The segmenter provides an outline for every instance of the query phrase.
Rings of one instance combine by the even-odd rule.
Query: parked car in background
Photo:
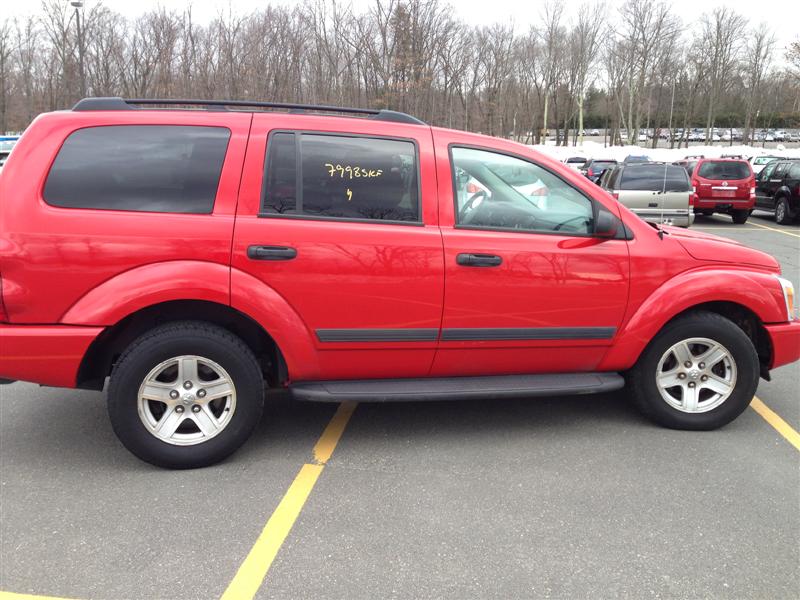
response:
[[[646,221],[661,224],[672,224],[683,227],[688,227],[695,221],[692,209],[693,192],[687,172],[684,168],[673,164],[651,162],[644,164],[622,164],[606,171],[599,181],[599,185],[610,193],[622,204]]]
[[[704,159],[704,155],[688,155],[683,159],[673,162],[673,164],[683,167],[687,172],[690,177],[692,175],[693,171],[700,159]]]
[[[6,161],[12,149],[18,140],[18,136],[0,136],[0,168],[2,168]]]
[[[694,212],[709,216],[717,212],[731,215],[733,222],[739,224],[745,223],[755,204],[755,178],[750,163],[743,159],[704,158],[698,161],[691,177],[691,181],[696,195]]]
[[[651,158],[646,155],[627,155],[623,162],[626,164],[651,162]]]
[[[568,166],[576,170],[580,170],[587,162],[589,160],[585,157],[581,157],[575,156],[567,158],[563,162]]]
[[[749,159],[751,164],[751,168],[756,175],[769,163],[777,159],[782,158],[778,156],[754,156]]]
[[[760,209],[774,212],[776,223],[787,224],[800,219],[800,159],[779,159],[771,162],[766,165],[756,178],[756,195],[755,206]]]
[[[588,133],[589,136],[599,136],[602,134],[601,133],[599,129],[590,129]]]
[[[605,170],[617,165],[617,161],[613,159],[591,159],[579,170],[583,175],[592,181],[596,183],[597,181]]]

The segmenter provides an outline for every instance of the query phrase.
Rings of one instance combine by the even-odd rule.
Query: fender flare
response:
[[[242,271],[217,263],[201,261],[181,260],[148,264],[121,273],[95,287],[72,305],[60,319],[60,323],[67,325],[99,326],[110,327],[140,310],[166,302],[185,300],[200,300],[224,305],[237,310],[258,323],[277,344],[286,362],[290,378],[313,378],[319,371],[319,363],[312,335],[298,314],[284,298],[264,282]]]
[[[620,329],[612,346],[599,365],[598,371],[623,371],[632,367],[648,344],[670,320],[696,306],[712,302],[725,302],[739,305],[754,313],[764,324],[786,321],[784,302],[777,280],[772,274],[764,272],[724,269],[700,269],[682,273],[670,279],[646,298]]]

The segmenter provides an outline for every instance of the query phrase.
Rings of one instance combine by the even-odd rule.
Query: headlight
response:
[[[777,277],[782,289],[786,305],[788,321],[798,319],[798,315],[796,314],[794,304],[795,296],[794,287],[791,281],[781,277]]]

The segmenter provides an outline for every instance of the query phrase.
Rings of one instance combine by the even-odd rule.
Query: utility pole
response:
[[[87,96],[86,83],[84,64],[84,46],[81,25],[80,10],[83,6],[83,0],[71,0],[70,4],[74,7],[76,20],[77,32],[78,54],[78,61],[80,85],[80,97],[83,98]]]

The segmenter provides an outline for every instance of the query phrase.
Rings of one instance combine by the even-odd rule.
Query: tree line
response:
[[[744,127],[745,139],[764,126],[800,127],[800,42],[794,42],[784,58],[767,23],[755,26],[725,5],[685,21],[663,0],[627,0],[616,6],[589,1],[567,14],[565,0],[549,0],[543,4],[537,21],[524,30],[510,21],[472,27],[456,17],[452,6],[441,0],[377,0],[362,12],[332,0],[309,0],[296,6],[272,5],[248,14],[223,9],[208,23],[197,23],[190,7],[178,12],[156,7],[131,20],[92,0],[75,10],[66,0],[43,0],[38,15],[0,21],[0,132],[22,130],[40,112],[71,107],[81,96],[103,96],[264,100],[384,108],[408,112],[432,124],[539,142],[546,129],[562,144],[586,127],[604,128],[616,142],[622,129],[634,143],[640,130],[727,126]]]

